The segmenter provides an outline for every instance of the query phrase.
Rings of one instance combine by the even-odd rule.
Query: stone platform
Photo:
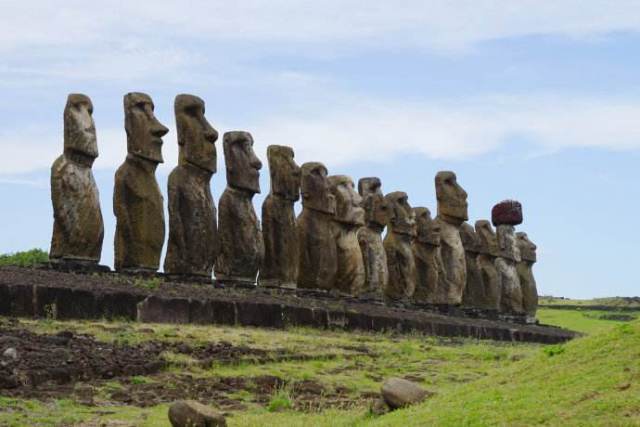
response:
[[[289,326],[299,326],[350,330],[416,332],[427,335],[467,337],[505,341],[552,343],[564,342],[578,336],[575,332],[551,326],[518,324],[503,321],[444,315],[424,310],[388,307],[381,305],[301,291],[265,288],[245,289],[221,289],[208,285],[164,281],[162,277],[142,278],[111,273],[105,274],[79,274],[41,269],[32,269],[13,267],[0,267],[0,315],[42,318],[71,319],[120,319],[144,322],[231,325],[282,328]]]

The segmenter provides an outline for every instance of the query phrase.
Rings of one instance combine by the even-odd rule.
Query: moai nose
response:
[[[205,133],[205,139],[209,142],[214,143],[217,141],[218,137],[218,132],[214,129],[210,127],[209,128]]]
[[[156,120],[156,121],[153,126],[151,131],[152,135],[160,138],[166,135],[169,131],[169,129]]]

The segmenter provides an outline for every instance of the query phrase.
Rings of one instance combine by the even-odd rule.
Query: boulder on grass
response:
[[[202,427],[227,426],[226,421],[224,416],[209,407],[192,400],[174,402],[169,409],[168,417],[173,427]]]
[[[396,409],[408,406],[422,401],[427,397],[429,393],[416,383],[400,378],[388,378],[383,384],[381,390],[382,397],[389,407],[393,409]]]

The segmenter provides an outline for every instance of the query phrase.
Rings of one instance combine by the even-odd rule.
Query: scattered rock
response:
[[[3,352],[2,357],[6,359],[11,359],[16,360],[18,359],[18,355],[17,350],[13,347],[9,347]]]
[[[383,383],[381,390],[382,397],[389,406],[390,408],[395,409],[403,407],[423,401],[428,396],[428,392],[416,383],[400,378],[390,378]]]
[[[209,407],[192,400],[174,402],[169,409],[168,417],[173,427],[202,427],[227,426],[224,416],[218,413]]]
[[[383,415],[390,411],[389,407],[383,398],[379,398],[372,402],[372,403],[370,407],[370,412],[375,415],[378,416]]]

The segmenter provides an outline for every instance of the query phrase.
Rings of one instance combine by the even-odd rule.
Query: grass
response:
[[[0,266],[9,266],[32,267],[38,264],[49,262],[48,253],[38,248],[26,251],[4,254],[0,254]]]

